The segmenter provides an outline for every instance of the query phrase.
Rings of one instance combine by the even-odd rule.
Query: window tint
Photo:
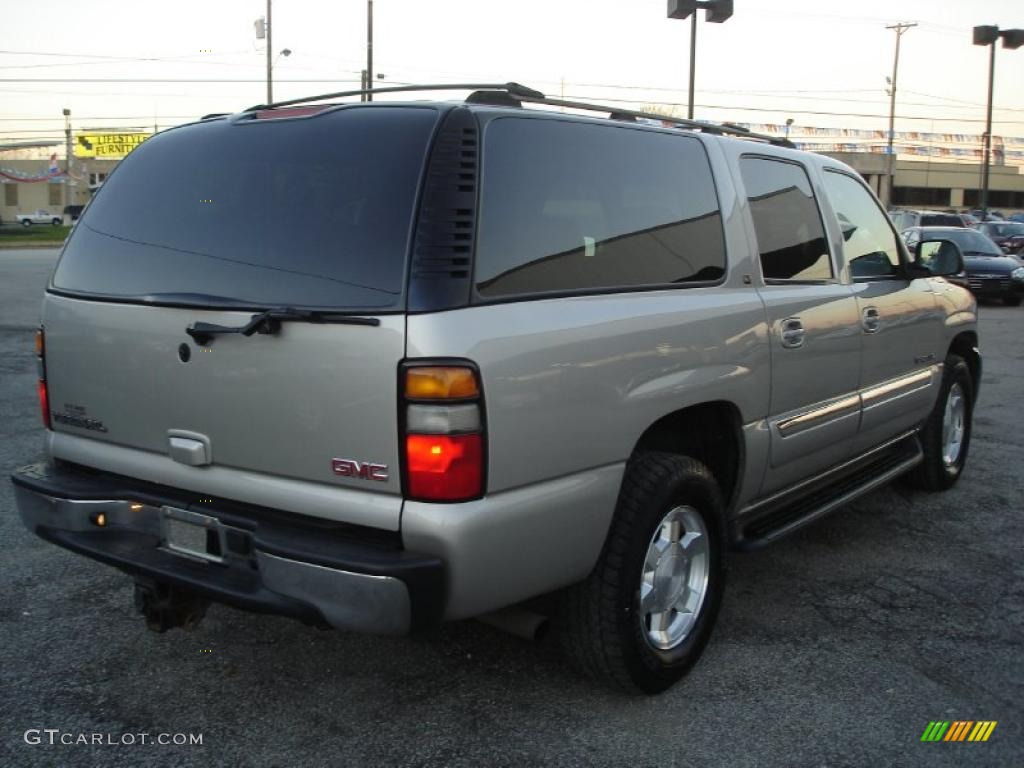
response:
[[[899,274],[900,262],[899,251],[896,238],[885,215],[866,188],[859,182],[843,173],[827,171],[823,175],[826,189],[838,219],[844,241],[845,256],[854,278],[883,277]]]
[[[352,107],[307,119],[272,119],[233,124],[227,121],[211,121],[158,134],[134,150],[109,177],[81,217],[54,275],[57,289],[134,299],[163,300],[215,305],[286,306],[347,309],[396,307],[402,300],[410,228],[421,171],[437,113],[433,108]]]
[[[741,173],[747,193],[759,249],[763,275],[768,280],[828,280],[834,275],[819,211],[805,170],[796,164],[760,158],[746,157],[741,159]]]
[[[698,139],[681,135],[546,119],[502,118],[490,123],[485,135],[480,225],[476,264],[477,291],[484,297],[718,280],[724,276],[725,259],[723,230],[708,159]]]

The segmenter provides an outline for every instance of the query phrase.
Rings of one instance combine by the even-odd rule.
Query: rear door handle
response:
[[[805,338],[805,330],[799,318],[787,318],[782,322],[781,339],[783,348],[798,348],[803,346]]]
[[[865,307],[862,313],[862,326],[865,332],[870,333],[876,333],[880,327],[880,315],[878,309],[874,307]]]

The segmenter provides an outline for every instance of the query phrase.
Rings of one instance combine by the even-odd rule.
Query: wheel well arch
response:
[[[702,462],[710,469],[720,488],[725,509],[729,509],[736,495],[744,459],[744,444],[742,436],[742,418],[739,410],[733,403],[726,401],[711,401],[689,406],[665,415],[649,426],[640,437],[634,447],[633,454],[647,449],[685,455]]]
[[[965,360],[971,372],[974,395],[976,399],[981,381],[981,359],[977,348],[978,344],[978,337],[975,331],[965,331],[956,335],[950,344],[949,353],[956,354]]]

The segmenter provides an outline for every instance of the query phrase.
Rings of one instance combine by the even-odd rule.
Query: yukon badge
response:
[[[334,473],[340,476],[367,480],[388,481],[388,466],[369,462],[360,462],[356,460],[339,458],[333,458],[332,467]]]

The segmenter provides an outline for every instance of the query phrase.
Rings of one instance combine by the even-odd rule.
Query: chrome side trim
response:
[[[857,394],[845,396],[826,405],[778,422],[777,429],[782,437],[788,437],[818,426],[856,411],[860,406],[860,399]]]
[[[885,450],[915,434],[918,430],[913,428],[859,455],[831,468],[774,493],[766,498],[757,501],[742,508],[736,515],[737,519],[752,513],[764,507],[770,506],[787,496],[797,494],[801,489],[818,482],[827,481],[830,476],[840,474],[853,465],[862,462],[875,454]]]
[[[865,408],[871,407],[880,401],[907,394],[917,390],[931,386],[937,365],[923,370],[864,389],[861,394]]]

